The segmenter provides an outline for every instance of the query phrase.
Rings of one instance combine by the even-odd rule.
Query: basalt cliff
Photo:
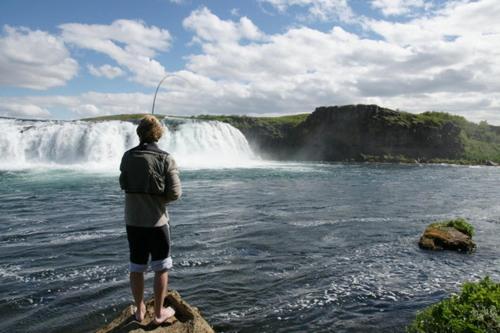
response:
[[[500,127],[490,125],[485,122],[478,124],[470,122],[462,117],[440,112],[428,112],[417,114],[396,111],[374,105],[349,105],[345,106],[320,107],[310,114],[280,117],[210,116],[197,116],[198,119],[225,121],[242,131],[251,145],[263,156],[269,158],[287,160],[340,161],[429,162],[450,162],[461,163],[494,164],[500,162]]]

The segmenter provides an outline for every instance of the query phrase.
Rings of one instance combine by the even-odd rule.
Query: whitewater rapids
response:
[[[79,121],[31,121],[8,119],[0,119],[0,170],[52,168],[64,168],[88,170],[111,171],[117,170],[122,156],[125,151],[137,145],[136,125],[130,122],[116,121],[91,122]],[[206,168],[246,167],[258,164],[260,160],[253,152],[243,134],[237,129],[226,123],[215,121],[205,121],[187,120],[173,126],[168,124],[168,119],[165,124],[167,128],[166,132],[159,142],[159,147],[172,154],[181,168],[195,169]]]

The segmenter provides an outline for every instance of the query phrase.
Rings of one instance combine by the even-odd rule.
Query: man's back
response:
[[[124,154],[120,168],[121,172],[120,177],[120,184],[122,189],[126,191],[125,206],[125,219],[127,225],[146,227],[157,227],[167,224],[169,220],[165,206],[168,202],[176,200],[181,196],[181,188],[178,169],[176,164],[171,155],[166,152],[161,150],[155,143],[143,143],[138,146],[131,149]]]

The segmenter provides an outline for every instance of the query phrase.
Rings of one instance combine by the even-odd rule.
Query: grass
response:
[[[434,223],[429,226],[432,227],[438,228],[447,227],[452,227],[463,233],[467,234],[470,238],[471,237],[473,236],[475,232],[474,228],[466,219],[462,218],[458,218],[458,219],[443,221]]]
[[[143,114],[124,114],[105,116],[86,118],[81,119],[81,121],[109,121],[113,120],[124,121],[138,120],[145,116],[149,114],[150,113],[145,113]],[[166,117],[165,115],[156,114],[155,116],[159,119],[162,119]]]
[[[260,125],[266,125],[279,126],[284,125],[291,126],[295,126],[303,122],[310,114],[298,114],[294,115],[290,115],[273,117],[257,117],[241,116],[231,115],[227,116],[223,115],[202,115],[191,117],[195,119],[208,120],[213,120],[226,122],[231,123],[231,122],[246,123],[254,123]]]
[[[463,284],[460,294],[441,301],[429,307],[418,313],[415,319],[407,328],[407,333],[489,333],[500,332],[500,283],[493,282],[488,276],[477,283],[467,282]]]

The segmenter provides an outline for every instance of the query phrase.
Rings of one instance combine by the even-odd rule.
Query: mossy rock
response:
[[[407,333],[496,333],[500,332],[500,283],[494,282],[488,276],[480,281],[475,283],[467,282],[462,287],[461,293],[430,306],[417,314],[416,318],[407,329]]]
[[[475,250],[476,244],[471,240],[474,233],[474,227],[464,219],[454,219],[456,220],[451,220],[434,223],[428,226],[421,237],[419,242],[419,246],[424,249],[433,250],[453,250],[461,252],[471,252]]]

